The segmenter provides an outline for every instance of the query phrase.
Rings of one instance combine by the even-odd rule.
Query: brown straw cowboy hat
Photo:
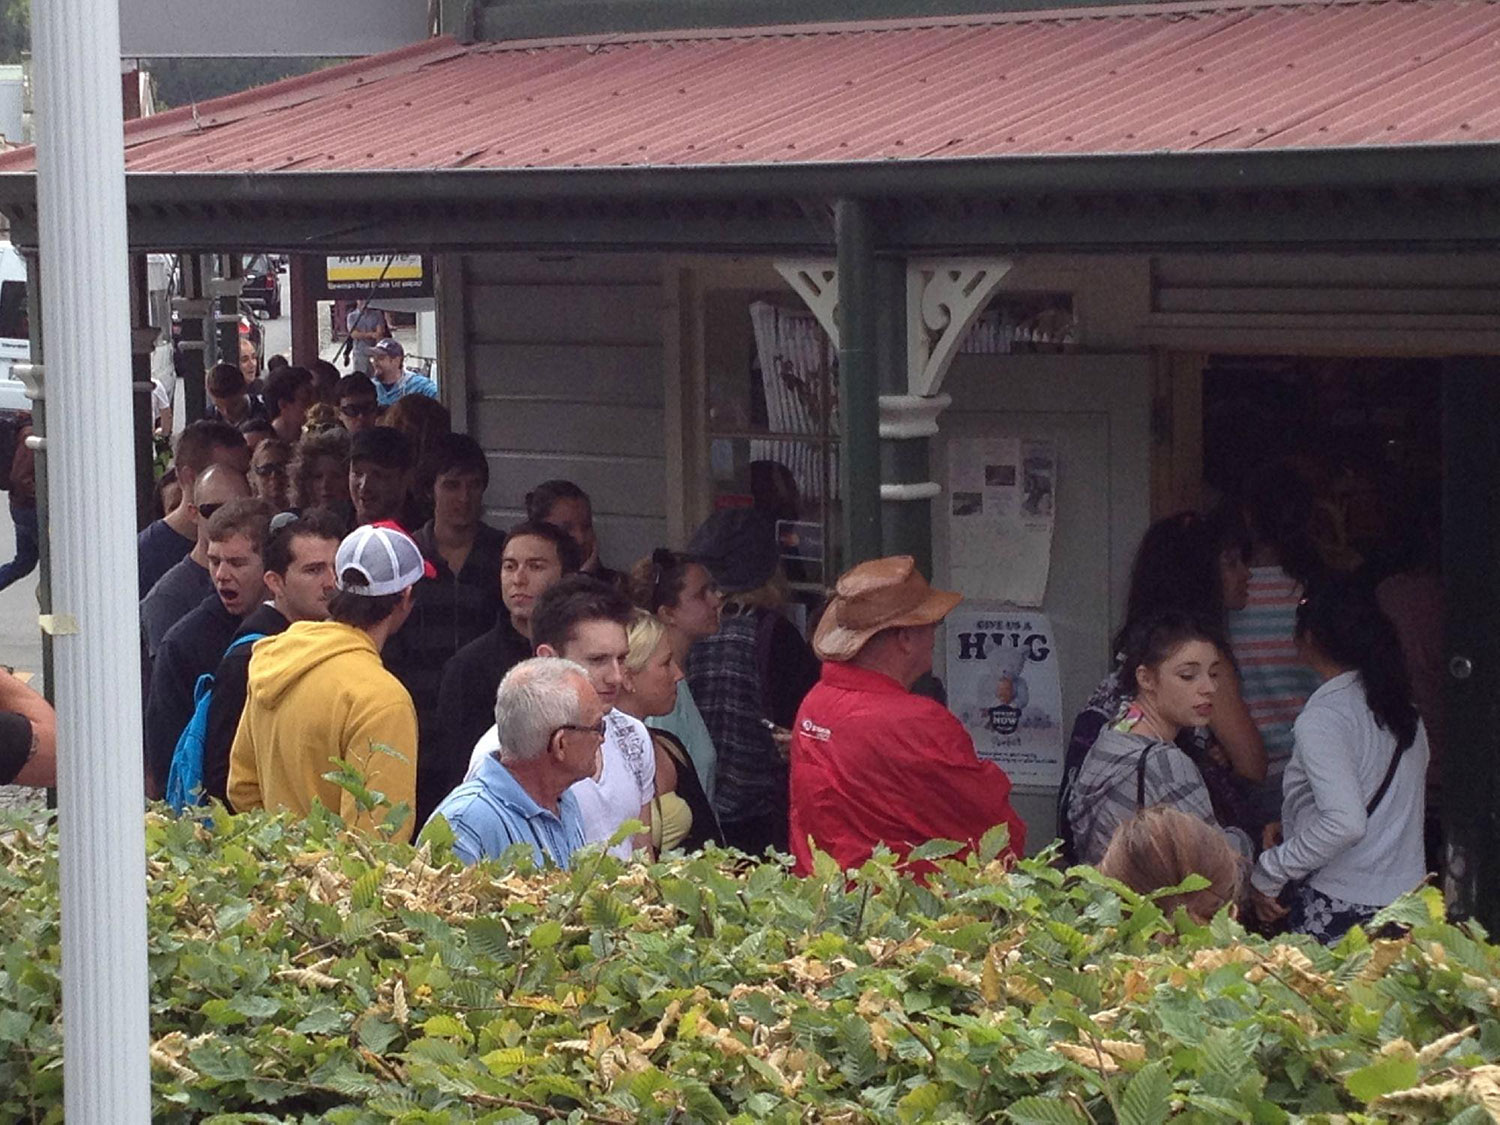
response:
[[[934,624],[945,616],[963,599],[961,594],[931,589],[910,556],[896,556],[866,561],[849,570],[838,580],[833,598],[817,627],[813,641],[814,652],[823,660],[846,661],[853,658],[873,635],[886,628]]]

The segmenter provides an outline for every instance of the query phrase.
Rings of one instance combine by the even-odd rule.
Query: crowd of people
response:
[[[936,628],[962,595],[932,589],[908,556],[865,561],[841,576],[804,636],[785,611],[792,597],[773,518],[755,507],[715,511],[680,552],[661,547],[625,570],[604,565],[588,494],[567,480],[541,482],[527,495],[525,519],[504,531],[483,521],[490,462],[474,439],[454,431],[424,382],[343,377],[277,363],[257,395],[236,367],[217,367],[208,378],[212,411],[179,435],[160,516],[138,536],[147,794],[185,808],[215,798],[231,810],[331,808],[353,827],[407,839],[441,816],[466,863],[528,845],[536,861],[566,867],[583,844],[606,843],[621,857],[721,843],[756,855],[774,848],[807,874],[824,852],[847,870],[885,846],[901,857],[931,838],[971,846],[1002,824],[1013,856],[1027,843],[1003,770],[979,757],[966,730],[929,689]],[[1225,906],[1330,941],[1424,879],[1428,775],[1438,717],[1418,691],[1421,654],[1391,622],[1414,604],[1410,574],[1392,569],[1378,582],[1328,566],[1311,538],[1307,488],[1275,466],[1239,502],[1158,521],[1140,543],[1114,666],[1074,723],[1057,810],[1064,855],[1148,892],[1203,874],[1209,886],[1163,903],[1204,919]],[[0,727],[0,767],[33,782],[56,763],[47,714],[18,696],[27,729]]]
[[[179,434],[159,516],[139,534],[146,793],[185,808],[215,798],[234,811],[265,807],[308,813],[319,802],[356,827],[408,839],[440,813],[466,862],[529,843],[538,861],[567,865],[579,845],[610,840],[617,855],[717,844],[790,853],[807,870],[813,845],[855,865],[884,843],[902,853],[937,834],[972,840],[1006,822],[1015,854],[1025,845],[1003,772],[978,758],[956,718],[909,688],[931,671],[934,627],[958,597],[932,592],[907,558],[867,564],[841,579],[809,642],[786,614],[792,595],[773,518],[753,508],[716,511],[681,552],[659,548],[627,570],[604,565],[588,494],[568,480],[542,481],[526,495],[526,519],[503,531],[483,521],[490,462],[473,438],[453,431],[429,384],[380,372],[393,340],[376,338],[367,351],[376,379],[358,373],[338,378],[274,361],[259,392],[240,367],[219,365],[207,376],[211,412]],[[857,760],[827,756],[831,728]],[[890,724],[899,709],[912,724]]]
[[[1209,879],[1214,889],[1181,901],[1191,914],[1208,903],[1235,904],[1261,928],[1285,927],[1330,942],[1419,884],[1440,862],[1428,792],[1436,790],[1442,707],[1436,683],[1443,609],[1429,535],[1368,562],[1319,545],[1319,502],[1305,466],[1273,461],[1249,479],[1242,499],[1205,516],[1187,511],[1158,522],[1147,531],[1134,562],[1126,621],[1116,640],[1116,664],[1074,723],[1057,806],[1066,857],[1097,865],[1142,890],[1173,886],[1193,872]]]

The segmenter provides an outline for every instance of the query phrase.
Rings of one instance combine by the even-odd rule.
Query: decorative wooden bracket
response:
[[[774,263],[776,270],[804,301],[828,336],[835,351],[841,346],[837,314],[839,291],[836,263],[834,259],[793,259],[779,260]]]
[[[1009,259],[957,258],[909,261],[907,272],[908,315],[907,320],[909,393],[916,396],[936,396],[958,349],[977,316],[983,310],[1013,264]]]
[[[909,261],[907,273],[908,394],[880,396],[880,438],[887,440],[925,439],[938,433],[937,416],[951,404],[951,397],[939,393],[943,379],[966,334],[1013,264],[1007,259],[959,258]],[[785,259],[774,263],[778,273],[804,301],[837,349],[839,345],[838,307],[839,289],[836,260],[828,258]],[[931,500],[942,492],[937,482],[881,483],[881,498],[886,501],[918,502]]]

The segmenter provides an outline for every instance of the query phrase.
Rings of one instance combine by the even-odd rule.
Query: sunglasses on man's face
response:
[[[288,471],[287,462],[273,462],[252,466],[255,474],[263,478],[275,475],[286,475]]]
[[[339,411],[343,414],[352,417],[361,417],[375,413],[377,408],[375,404],[363,403],[340,404]]]
[[[224,502],[219,502],[200,505],[197,508],[200,518],[209,519],[222,507]]]

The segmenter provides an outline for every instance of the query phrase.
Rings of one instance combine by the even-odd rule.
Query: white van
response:
[[[32,404],[25,394],[24,385],[10,373],[12,364],[30,362],[29,314],[25,260],[9,242],[0,242],[0,413],[30,410]]]
[[[10,242],[0,241],[0,414],[32,410],[33,406],[21,381],[12,376],[12,364],[30,362],[29,311],[25,260]],[[151,254],[148,258],[152,324],[168,324],[174,260],[169,255]],[[170,333],[163,333],[153,352],[152,373],[169,405],[177,381],[173,372]]]

